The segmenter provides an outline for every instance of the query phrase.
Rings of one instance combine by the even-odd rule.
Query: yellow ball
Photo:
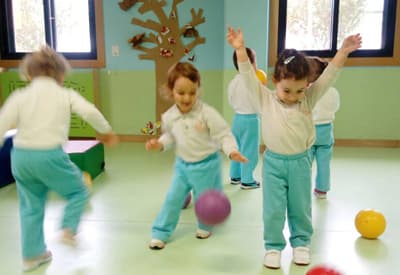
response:
[[[386,226],[386,222],[385,218],[383,214],[376,210],[370,209],[365,209],[358,212],[355,219],[355,225],[357,230],[361,235],[363,237],[367,239],[375,239],[379,237],[385,230]]]
[[[262,70],[261,69],[257,69],[256,71],[256,75],[262,84],[265,85],[267,84],[267,77],[266,73]]]

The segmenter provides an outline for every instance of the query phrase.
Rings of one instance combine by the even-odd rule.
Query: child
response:
[[[269,268],[280,268],[281,251],[286,247],[286,241],[283,234],[286,210],[291,235],[289,240],[293,250],[293,260],[296,265],[308,265],[310,261],[309,245],[313,231],[311,216],[311,163],[308,151],[314,142],[315,135],[311,112],[317,101],[331,85],[350,53],[359,48],[361,43],[361,37],[357,35],[350,36],[345,39],[343,44],[322,75],[309,87],[308,79],[310,72],[309,66],[304,55],[295,50],[284,50],[280,55],[276,63],[272,80],[276,88],[274,93],[260,83],[256,77],[247,56],[242,32],[229,27],[227,37],[229,44],[236,50],[240,72],[246,80],[249,92],[253,92],[253,96],[260,100],[263,139],[267,149],[264,154],[262,175],[263,193],[264,246],[266,250],[264,265]]]
[[[232,185],[240,184],[242,189],[252,189],[260,187],[260,183],[254,179],[254,170],[257,165],[259,157],[259,101],[253,97],[251,93],[244,91],[247,87],[244,82],[244,78],[241,74],[237,74],[233,80],[229,83],[228,90],[228,100],[235,112],[232,127],[232,132],[235,137],[239,147],[239,150],[249,159],[249,163],[240,163],[235,161],[231,161],[230,170],[230,179]],[[256,71],[255,51],[246,47],[246,51],[248,58]],[[236,51],[234,51],[233,58],[233,62],[236,69],[238,70]]]
[[[194,201],[196,201],[199,195],[208,189],[222,189],[221,176],[221,161],[219,151],[221,146],[225,154],[232,160],[242,162],[248,161],[237,149],[237,145],[228,124],[216,110],[199,99],[200,75],[198,71],[192,64],[184,62],[175,64],[168,72],[168,77],[166,87],[166,91],[175,104],[162,115],[162,127],[163,133],[159,139],[150,139],[145,146],[147,150],[156,150],[160,151],[167,150],[174,145],[176,156],[174,177],[161,210],[152,227],[152,239],[149,245],[150,249],[162,249],[176,227],[182,207],[189,192],[193,190]],[[211,234],[211,227],[198,222],[196,237],[200,239],[207,239]]]
[[[71,112],[77,113],[101,133],[100,140],[109,145],[117,144],[117,138],[112,131],[109,124],[102,115],[94,106],[73,90],[62,87],[64,78],[69,69],[69,65],[64,57],[48,47],[43,47],[38,51],[27,55],[22,61],[20,68],[21,74],[27,78],[30,82],[28,86],[15,91],[10,95],[0,111],[0,147],[3,141],[4,134],[12,125],[16,125],[17,132],[14,138],[14,147],[11,154],[12,172],[16,182],[19,197],[23,263],[23,271],[30,271],[47,262],[51,261],[52,255],[46,247],[43,227],[45,207],[48,191],[52,189],[68,201],[66,206],[62,223],[62,239],[72,244],[83,211],[88,197],[88,191],[83,181],[82,172],[70,160],[68,155],[63,151],[62,146],[67,140],[70,123]]]
[[[334,140],[333,129],[333,121],[335,117],[335,113],[338,111],[340,103],[340,99],[338,91],[333,87],[329,87],[328,91],[322,96],[315,106],[312,112],[314,124],[315,124],[316,136],[314,144],[311,148],[310,153],[312,162],[315,158],[317,170],[315,182],[314,195],[320,199],[325,199],[330,188],[330,163],[332,156]],[[310,64],[310,67],[313,73],[309,81],[312,83],[320,76],[328,64],[328,63],[317,57],[309,57],[308,60]]]

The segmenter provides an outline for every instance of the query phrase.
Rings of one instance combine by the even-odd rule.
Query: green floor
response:
[[[171,240],[163,251],[153,251],[147,248],[152,222],[159,210],[170,181],[174,157],[172,153],[145,152],[142,144],[126,143],[112,149],[106,149],[106,172],[96,177],[92,198],[82,221],[78,248],[66,247],[58,242],[58,224],[64,203],[54,193],[50,197],[46,214],[45,229],[48,246],[53,253],[53,261],[28,274],[120,275],[124,274],[147,275],[178,274],[193,275],[241,274],[245,275],[262,274],[305,274],[310,267],[300,267],[291,263],[291,248],[287,247],[283,252],[281,270],[270,270],[263,267],[262,214],[261,190],[241,190],[225,181],[224,190],[231,200],[232,212],[227,222],[215,229],[212,237],[206,240],[199,240],[194,237],[196,226],[192,203],[182,214],[180,222]],[[315,233],[312,244],[312,265],[323,263],[331,264],[347,275],[392,275],[400,273],[400,216],[397,196],[400,190],[400,149],[335,148],[332,170],[332,189],[327,200],[313,200],[313,217]],[[11,275],[20,273],[20,252],[18,208],[15,184],[0,189],[0,242],[1,274]],[[354,226],[354,219],[358,211],[367,208],[375,208],[384,213],[387,221],[387,230],[378,240],[367,240],[360,238]],[[225,158],[224,175],[228,180],[228,162]],[[256,172],[259,178],[261,164]]]

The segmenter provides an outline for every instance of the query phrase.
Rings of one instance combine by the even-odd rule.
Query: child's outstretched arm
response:
[[[110,131],[110,132],[102,134],[98,134],[97,137],[100,141],[106,145],[111,147],[116,145],[119,143],[119,139],[117,135],[112,131]]]
[[[338,68],[343,66],[347,59],[349,54],[356,50],[360,48],[362,43],[362,39],[360,34],[354,34],[356,35],[351,35],[345,38],[341,47],[337,52],[331,62],[333,64]]]
[[[153,138],[146,142],[145,147],[147,151],[152,151],[156,150],[161,151],[165,148],[164,147],[162,143],[157,140],[159,139]]]
[[[244,62],[249,59],[246,52],[246,48],[244,42],[243,34],[240,28],[236,30],[229,26],[228,29],[227,38],[227,42],[235,49],[237,57],[238,62]]]

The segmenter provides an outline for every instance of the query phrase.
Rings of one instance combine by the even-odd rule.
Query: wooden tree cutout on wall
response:
[[[167,3],[163,0],[138,0],[137,3],[142,3],[138,10],[141,14],[153,12],[157,18],[158,22],[150,19],[143,21],[137,18],[133,18],[131,23],[142,27],[151,30],[150,34],[142,33],[138,34],[132,37],[129,41],[134,49],[144,52],[143,54],[139,54],[139,58],[145,60],[154,60],[155,64],[156,82],[156,119],[159,120],[162,113],[170,107],[171,103],[161,98],[159,91],[162,85],[166,83],[168,69],[185,56],[188,56],[188,60],[194,59],[193,50],[197,45],[205,43],[206,39],[200,36],[195,27],[205,22],[202,8],[196,12],[192,7],[191,12],[191,20],[186,24],[183,27],[179,25],[179,19],[177,10],[177,6],[185,0],[173,0],[172,6],[168,15],[164,12],[164,7]],[[144,47],[148,44],[156,45],[152,47]]]

